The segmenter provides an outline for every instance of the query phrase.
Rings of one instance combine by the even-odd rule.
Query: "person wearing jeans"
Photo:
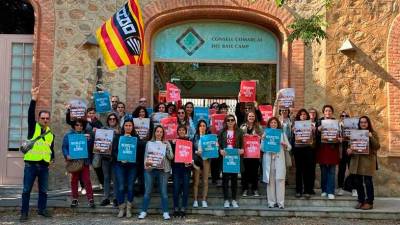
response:
[[[47,210],[47,193],[48,185],[49,167],[50,163],[54,161],[54,136],[49,127],[50,123],[50,111],[40,111],[38,115],[38,121],[35,120],[35,111],[36,105],[39,95],[39,88],[37,87],[31,90],[32,99],[29,106],[28,113],[28,133],[27,137],[30,141],[42,135],[44,137],[37,140],[31,150],[24,154],[24,160],[25,164],[24,171],[22,201],[20,220],[22,222],[27,221],[28,218],[30,195],[34,183],[37,176],[38,180],[39,197],[38,202],[38,214],[45,217],[49,217],[51,216]]]
[[[145,152],[145,193],[143,199],[142,210],[138,217],[139,219],[143,219],[147,216],[147,212],[150,202],[154,179],[158,180],[161,197],[161,203],[163,214],[164,220],[170,220],[168,205],[168,195],[167,190],[168,178],[170,174],[171,169],[171,165],[170,161],[173,160],[174,156],[170,143],[168,141],[164,141],[164,128],[161,126],[156,126],[154,130],[153,137],[151,141],[147,142]],[[165,153],[160,163],[159,159],[154,153],[162,151],[165,149]],[[150,149],[155,146],[160,149]]]
[[[112,156],[114,164],[113,169],[114,167],[115,181],[114,188],[116,191],[117,202],[119,209],[117,217],[122,218],[125,213],[125,207],[126,209],[126,217],[128,218],[132,217],[131,209],[132,207],[134,196],[134,184],[136,177],[137,171],[136,162],[122,161],[118,160],[118,153],[122,150],[119,143],[122,136],[127,137],[135,137],[139,140],[138,136],[135,130],[133,121],[132,119],[128,119],[123,122],[122,130],[120,135],[115,136],[113,143]],[[127,201],[125,204],[125,194],[127,197]]]
[[[318,135],[320,144],[317,153],[317,160],[320,165],[321,173],[321,192],[322,190],[321,197],[328,197],[329,200],[335,199],[335,179],[336,167],[339,163],[340,159],[339,154],[339,146],[342,139],[339,135],[339,131],[338,130],[336,142],[328,143],[321,143],[321,135]],[[322,132],[323,127],[322,126],[322,120],[335,120],[332,116],[334,111],[333,107],[330,105],[324,105],[322,111],[325,116],[319,120],[318,127],[318,131]]]
[[[88,158],[82,159],[84,160],[84,164],[81,170],[71,173],[71,191],[72,197],[71,208],[77,207],[79,203],[78,200],[79,196],[78,191],[78,183],[80,179],[82,180],[86,190],[86,194],[90,207],[95,208],[92,186],[90,178],[90,171],[89,167],[91,160],[93,144],[93,135],[86,133],[84,129],[86,126],[86,120],[79,119],[71,122],[72,130],[65,135],[63,140],[62,149],[63,155],[67,162],[72,160],[70,154],[71,149],[69,143],[69,136],[77,134],[84,134],[88,140],[87,141],[87,146]]]
[[[220,150],[220,154],[223,158],[226,154],[225,148],[235,148],[239,149],[239,153],[241,156],[244,152],[242,148],[243,144],[243,134],[241,130],[237,127],[235,116],[230,114],[225,117],[224,123],[224,127],[220,134],[219,133],[218,139]],[[224,204],[224,208],[230,208],[229,197],[229,181],[231,181],[231,204],[233,208],[238,208],[239,206],[236,199],[237,191],[237,180],[238,174],[234,173],[223,173],[223,186]]]
[[[373,177],[378,166],[377,163],[377,152],[380,148],[380,144],[378,134],[374,130],[371,123],[370,119],[366,116],[362,116],[359,120],[358,127],[362,130],[369,130],[369,154],[355,154],[350,147],[347,152],[351,157],[350,169],[350,174],[353,174],[355,178],[355,183],[358,195],[358,204],[354,207],[357,209],[369,210],[373,208],[374,194]],[[365,187],[366,193],[364,190]]]

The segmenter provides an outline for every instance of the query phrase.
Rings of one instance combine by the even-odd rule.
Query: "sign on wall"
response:
[[[156,61],[172,61],[176,60],[190,62],[219,62],[226,61],[247,62],[272,63],[277,63],[278,59],[278,45],[277,40],[271,32],[262,28],[253,25],[230,22],[221,22],[202,21],[176,25],[165,29],[158,33],[153,40],[153,59]]]

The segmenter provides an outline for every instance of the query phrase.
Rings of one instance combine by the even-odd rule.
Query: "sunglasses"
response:
[[[230,122],[235,122],[235,119],[228,119],[225,121]]]
[[[143,100],[145,101],[139,101],[139,103],[145,103],[147,101]]]
[[[346,115],[342,115],[339,117],[346,117],[346,118],[350,116]]]
[[[116,118],[110,118],[107,120],[116,120]]]
[[[41,120],[50,120],[50,118],[48,117],[40,117]]]

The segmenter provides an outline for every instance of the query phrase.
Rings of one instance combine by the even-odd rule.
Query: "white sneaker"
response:
[[[358,197],[358,194],[356,189],[353,189],[352,192],[352,196],[354,197]]]
[[[203,208],[207,208],[208,206],[207,201],[202,200],[204,201],[202,201],[202,206]]]
[[[166,220],[170,220],[170,216],[168,212],[164,212],[163,215],[163,219]]]
[[[236,200],[232,200],[232,207],[235,208],[239,208],[239,206]]]
[[[328,194],[328,199],[331,200],[335,199],[335,195],[331,194]]]
[[[84,188],[82,188],[81,193],[82,195],[86,195],[86,189]]]
[[[254,196],[257,197],[259,197],[260,196],[258,191],[256,189],[254,192]]]
[[[327,195],[327,193],[326,192],[322,192],[321,195],[321,197],[326,197]]]
[[[248,191],[246,190],[244,190],[242,195],[243,197],[247,197],[248,195]]]
[[[194,201],[193,204],[193,208],[197,208],[198,206],[198,201]]]
[[[340,189],[338,189],[336,194],[339,196],[343,196],[344,195],[344,191],[341,187]]]
[[[230,204],[228,200],[225,200],[224,203],[224,208],[229,208],[230,206]]]
[[[142,211],[139,215],[138,218],[139,219],[144,219],[147,215],[147,213]]]

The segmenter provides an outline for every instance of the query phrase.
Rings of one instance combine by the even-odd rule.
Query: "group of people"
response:
[[[254,103],[238,103],[234,114],[228,114],[228,105],[215,102],[209,106],[219,114],[225,114],[222,130],[218,134],[219,157],[210,159],[202,157],[203,147],[201,141],[201,137],[210,133],[210,123],[204,120],[194,121],[194,103],[188,102],[183,106],[161,103],[154,108],[154,112],[165,112],[171,117],[177,117],[177,139],[169,141],[165,140],[165,128],[148,113],[146,99],[141,98],[138,106],[131,115],[125,111],[125,104],[119,101],[118,96],[112,96],[111,101],[113,111],[106,116],[104,125],[96,115],[96,108],[87,108],[86,118],[71,119],[69,110],[65,119],[72,129],[63,137],[62,152],[66,161],[70,162],[68,135],[84,133],[87,138],[88,157],[84,161],[82,169],[71,173],[71,188],[72,198],[71,207],[78,207],[78,187],[80,182],[85,190],[90,207],[95,207],[89,166],[92,165],[104,193],[100,206],[110,205],[114,196],[115,204],[119,209],[118,217],[132,217],[131,211],[136,188],[144,194],[139,219],[144,219],[147,215],[154,183],[158,183],[164,220],[170,220],[167,188],[169,179],[172,173],[173,189],[173,217],[185,217],[189,199],[190,179],[193,178],[193,207],[208,207],[207,199],[210,173],[212,183],[222,187],[224,208],[238,208],[238,173],[225,173],[222,168],[223,157],[227,154],[226,149],[235,148],[242,157],[244,152],[243,138],[247,135],[259,135],[263,149],[265,134],[264,128],[282,129],[279,153],[265,152],[258,158],[241,158],[241,178],[242,196],[259,196],[259,177],[266,185],[268,208],[278,207],[282,210],[285,206],[285,191],[286,169],[293,164],[291,160],[293,155],[296,169],[296,197],[309,198],[315,194],[314,189],[316,165],[320,164],[321,174],[321,196],[331,199],[335,199],[335,186],[336,166],[339,165],[337,194],[341,196],[347,167],[352,177],[355,191],[358,195],[357,209],[372,209],[374,197],[373,183],[372,178],[377,167],[377,158],[376,153],[380,147],[378,135],[373,129],[370,119],[366,116],[359,117],[358,128],[369,131],[369,154],[363,155],[353,153],[348,142],[342,138],[341,132],[338,133],[338,143],[321,143],[321,121],[333,119],[334,110],[331,105],[325,105],[322,109],[323,116],[319,118],[317,109],[300,109],[293,118],[289,108],[278,108],[275,101],[274,115],[265,122],[260,111]],[[33,140],[39,137],[32,149],[25,155],[24,186],[22,198],[21,221],[28,218],[29,198],[34,180],[38,176],[39,192],[38,211],[41,216],[50,216],[46,209],[48,167],[54,158],[54,136],[49,127],[50,114],[47,110],[39,112],[39,120],[35,122],[35,105],[39,92],[37,87],[32,92],[32,99],[29,110],[28,121],[29,126],[28,139]],[[97,129],[109,129],[114,131],[111,155],[93,154],[94,135]],[[120,150],[119,140],[124,136],[137,138],[136,162],[118,161],[118,155]],[[298,121],[312,120],[312,142],[308,145],[296,145],[295,140],[294,124]],[[179,163],[174,161],[176,140],[180,139],[192,142],[194,160],[190,163]],[[157,145],[153,143],[163,144],[166,150],[161,167],[154,168],[151,163],[146,161],[147,155]],[[135,128],[134,118],[143,119],[150,118],[150,125],[145,132],[141,128],[140,135]],[[341,112],[341,119],[350,116],[345,112]],[[200,183],[202,183],[202,192],[199,196]]]

